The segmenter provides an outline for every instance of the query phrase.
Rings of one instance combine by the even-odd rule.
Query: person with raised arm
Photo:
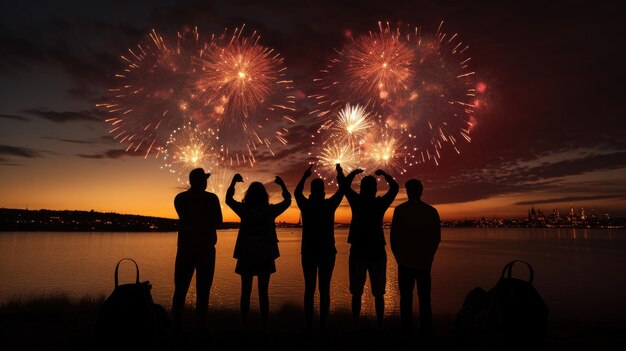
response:
[[[340,186],[350,205],[352,212],[352,218],[347,242],[351,244],[349,260],[349,271],[350,291],[352,295],[352,311],[354,323],[358,325],[361,307],[361,301],[367,273],[369,273],[371,290],[375,300],[375,309],[379,328],[382,328],[384,316],[384,299],[386,280],[386,269],[387,257],[385,248],[386,242],[384,237],[383,224],[384,214],[395,198],[399,190],[399,185],[390,175],[380,169],[375,171],[375,175],[384,177],[389,185],[389,189],[386,194],[381,197],[376,197],[377,187],[377,179],[370,175],[364,177],[361,181],[359,194],[352,189],[351,185],[355,177],[364,171],[360,169],[354,170],[344,177],[342,170],[338,165],[338,177]]]
[[[269,302],[268,294],[270,275],[276,271],[275,259],[279,257],[278,241],[275,224],[275,219],[291,205],[291,196],[283,180],[277,175],[274,182],[282,188],[283,201],[277,204],[270,204],[268,194],[263,184],[259,182],[252,182],[248,188],[241,202],[234,199],[235,185],[239,182],[244,182],[241,174],[235,174],[226,193],[226,203],[240,218],[240,226],[234,249],[234,256],[237,260],[235,272],[241,276],[241,295],[240,304],[241,314],[244,330],[247,330],[250,301],[253,277],[257,275],[258,283],[259,303],[264,330],[268,328]]]
[[[310,187],[310,194],[308,198],[303,195],[303,191],[306,180],[312,175],[312,164],[304,173],[301,179],[295,188],[294,195],[302,216],[302,241],[301,245],[302,265],[305,283],[304,306],[307,326],[307,330],[311,331],[313,320],[314,298],[317,278],[319,275],[320,321],[320,329],[324,330],[330,307],[330,283],[335,264],[336,253],[334,233],[334,222],[335,212],[344,197],[340,188],[330,197],[325,199],[324,181],[320,178],[312,179]]]

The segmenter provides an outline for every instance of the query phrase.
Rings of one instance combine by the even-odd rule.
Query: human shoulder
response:
[[[407,201],[395,206],[394,211],[399,212],[403,212],[407,210],[411,205],[409,201]]]
[[[426,209],[433,218],[439,218],[439,214],[437,209],[434,207],[428,204],[424,203]]]
[[[428,204],[424,203],[424,204],[430,211],[435,213],[438,214],[438,212],[436,208]]]
[[[183,200],[189,196],[189,190],[178,193],[175,197],[175,201],[179,201]]]
[[[218,200],[219,202],[219,197],[214,193],[205,191],[204,194],[204,196],[208,198],[214,200]]]

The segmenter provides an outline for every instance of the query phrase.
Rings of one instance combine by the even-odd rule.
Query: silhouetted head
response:
[[[210,175],[209,173],[205,173],[203,169],[201,168],[197,168],[192,170],[189,174],[189,183],[191,187],[191,189],[204,191],[206,189],[207,185],[207,179]]]
[[[310,197],[311,199],[315,198],[316,199],[324,199],[325,195],[324,186],[324,182],[321,178],[317,178],[311,181],[310,189],[311,191]]]
[[[419,180],[415,179],[411,179],[407,181],[406,180],[405,186],[407,194],[409,200],[413,201],[416,200],[420,200],[421,197],[423,192],[423,186],[421,182]]]
[[[263,184],[259,182],[252,182],[248,188],[243,198],[242,202],[248,205],[256,206],[261,205],[265,205],[269,204],[269,196]]]
[[[377,190],[377,182],[375,177],[370,175],[371,176],[366,176],[361,180],[360,189],[360,195],[368,197],[375,197]]]

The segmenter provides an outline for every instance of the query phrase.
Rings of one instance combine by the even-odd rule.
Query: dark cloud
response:
[[[51,121],[57,123],[62,123],[79,121],[90,122],[102,122],[103,120],[99,115],[100,112],[96,110],[76,112],[77,111],[65,111],[61,112],[42,109],[24,109],[23,112],[31,115]]]
[[[96,141],[90,140],[68,139],[62,138],[48,137],[44,137],[45,139],[58,141],[61,142],[73,144],[81,144],[85,145],[92,144],[96,144],[100,142]]]
[[[563,182],[564,177],[584,174],[603,170],[622,169],[626,167],[626,151],[602,154],[593,153],[579,157],[571,156],[564,160],[545,163],[552,155],[541,158],[526,160],[519,159],[514,161],[506,160],[496,163],[491,163],[486,165],[480,164],[473,168],[466,168],[460,173],[442,168],[434,168],[435,173],[425,173],[421,175],[412,174],[423,179],[425,188],[430,201],[437,204],[466,202],[480,200],[503,194],[523,194],[528,195],[535,192],[558,191],[564,187]],[[591,186],[587,191],[594,190]]]
[[[83,158],[94,159],[118,159],[124,157],[135,156],[145,156],[145,152],[141,152],[144,150],[134,151],[128,151],[121,149],[111,149],[99,154],[77,154],[76,156]]]
[[[0,145],[0,155],[12,156],[16,157],[29,158],[34,158],[41,157],[40,152],[29,148],[23,147],[19,147],[7,145]]]
[[[28,121],[30,120],[22,116],[9,114],[0,114],[0,118],[16,120],[21,121]]]
[[[76,156],[83,158],[92,159],[104,159],[105,157],[105,155],[101,154],[77,154]]]

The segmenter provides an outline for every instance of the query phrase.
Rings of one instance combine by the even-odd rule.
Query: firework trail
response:
[[[159,153],[171,131],[184,123],[183,117],[198,112],[194,106],[194,95],[191,83],[191,76],[195,70],[190,57],[200,54],[202,46],[197,29],[183,33],[179,33],[175,41],[168,41],[153,29],[147,39],[133,48],[129,48],[127,53],[121,56],[126,65],[123,71],[116,74],[116,86],[109,89],[108,101],[97,105],[107,110],[110,116],[106,121],[110,126],[110,132],[116,140],[127,145],[127,151],[145,151],[146,157],[151,152]]]
[[[387,22],[386,27],[379,22],[378,31],[352,38],[336,55],[314,80],[319,92],[310,96],[318,106],[309,113],[318,119],[322,130],[329,129],[340,123],[336,117],[346,103],[355,103],[367,106],[371,114],[378,117],[377,121],[366,129],[376,136],[393,142],[394,155],[392,166],[402,173],[409,167],[420,163],[431,162],[438,164],[444,148],[448,147],[459,153],[459,141],[471,142],[470,131],[483,88],[475,80],[475,73],[469,67],[468,45],[463,43],[457,34],[450,35],[442,31],[443,21],[434,35],[423,34],[420,29],[407,27],[392,29]],[[373,152],[360,153],[365,166],[376,160],[381,161],[385,158]],[[343,136],[337,133],[326,133],[327,138],[334,139]],[[372,138],[364,138],[364,148],[371,149],[367,144],[371,142]],[[317,145],[326,144],[318,140]]]
[[[205,46],[196,62],[199,74],[196,84],[199,98],[210,112],[199,120],[201,124],[217,130],[222,146],[224,159],[227,165],[254,164],[256,148],[265,147],[273,154],[272,148],[274,143],[286,144],[285,136],[289,131],[282,125],[294,122],[292,114],[295,110],[295,97],[292,92],[292,81],[286,78],[286,70],[282,57],[272,49],[259,44],[260,37],[255,31],[250,36],[243,34],[243,26],[229,35],[225,32],[220,36],[213,37]]]

